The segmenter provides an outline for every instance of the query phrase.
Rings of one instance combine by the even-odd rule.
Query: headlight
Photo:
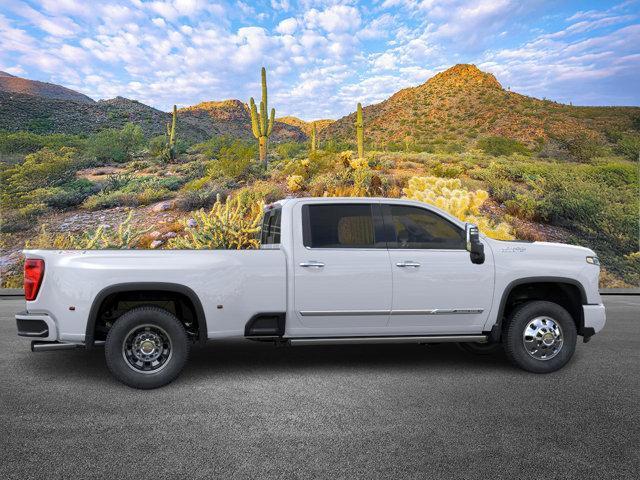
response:
[[[586,262],[590,264],[599,266],[600,264],[599,258],[596,256],[587,256],[586,258]]]

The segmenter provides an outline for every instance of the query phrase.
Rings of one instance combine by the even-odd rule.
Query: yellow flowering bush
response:
[[[503,222],[496,224],[492,222],[487,218],[481,215],[480,208],[490,195],[484,190],[470,191],[462,187],[462,182],[458,179],[444,178],[427,176],[425,177],[413,177],[409,179],[407,186],[403,189],[403,193],[406,198],[412,199],[431,204],[453,215],[463,221],[476,224],[482,232],[492,238],[504,240],[514,239],[510,226]]]
[[[290,175],[287,179],[287,185],[288,189],[292,192],[296,192],[302,190],[304,186],[304,177],[301,175]]]

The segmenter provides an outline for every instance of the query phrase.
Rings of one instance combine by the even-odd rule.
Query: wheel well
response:
[[[515,285],[509,292],[501,307],[500,321],[504,324],[503,319],[507,319],[516,308],[523,303],[534,300],[541,300],[555,303],[565,308],[572,317],[575,323],[579,334],[582,334],[584,325],[583,310],[584,292],[576,285],[571,283],[557,282],[528,282]]]
[[[96,298],[92,306],[88,321],[85,344],[91,347],[95,341],[104,341],[110,328],[119,317],[131,309],[144,305],[154,305],[173,313],[183,324],[189,336],[194,340],[203,340],[207,338],[206,323],[202,307],[195,293],[186,287],[178,291],[163,286],[162,288],[154,288],[132,289],[114,287],[101,292]]]

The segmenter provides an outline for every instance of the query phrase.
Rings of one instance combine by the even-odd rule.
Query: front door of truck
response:
[[[294,230],[294,305],[299,327],[290,332],[306,336],[320,335],[345,336],[385,333],[391,306],[392,285],[388,251],[383,238],[383,227],[379,203],[375,202],[365,203],[360,202],[344,203],[334,201],[325,203],[312,202],[297,206],[294,215],[294,225],[299,225]]]
[[[467,250],[464,230],[438,213],[427,208],[397,204],[384,204],[382,208],[390,255],[393,283],[393,299],[389,325],[389,334],[457,334],[480,333],[491,308],[494,285],[494,272],[493,257],[487,248],[484,264],[473,264]]]

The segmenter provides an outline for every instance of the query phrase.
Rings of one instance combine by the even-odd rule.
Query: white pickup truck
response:
[[[104,346],[108,367],[117,379],[135,388],[155,388],[172,381],[186,365],[191,343],[236,337],[296,345],[335,343],[426,343],[457,342],[467,350],[482,354],[503,347],[512,363],[534,373],[552,372],[564,366],[574,354],[578,334],[586,341],[605,325],[605,310],[598,291],[599,261],[593,251],[581,247],[541,242],[497,241],[479,234],[476,226],[466,224],[430,205],[408,200],[360,198],[304,198],[283,200],[265,207],[260,250],[97,250],[79,251],[27,250],[25,268],[26,311],[16,315],[18,334],[32,339],[32,351]]]

